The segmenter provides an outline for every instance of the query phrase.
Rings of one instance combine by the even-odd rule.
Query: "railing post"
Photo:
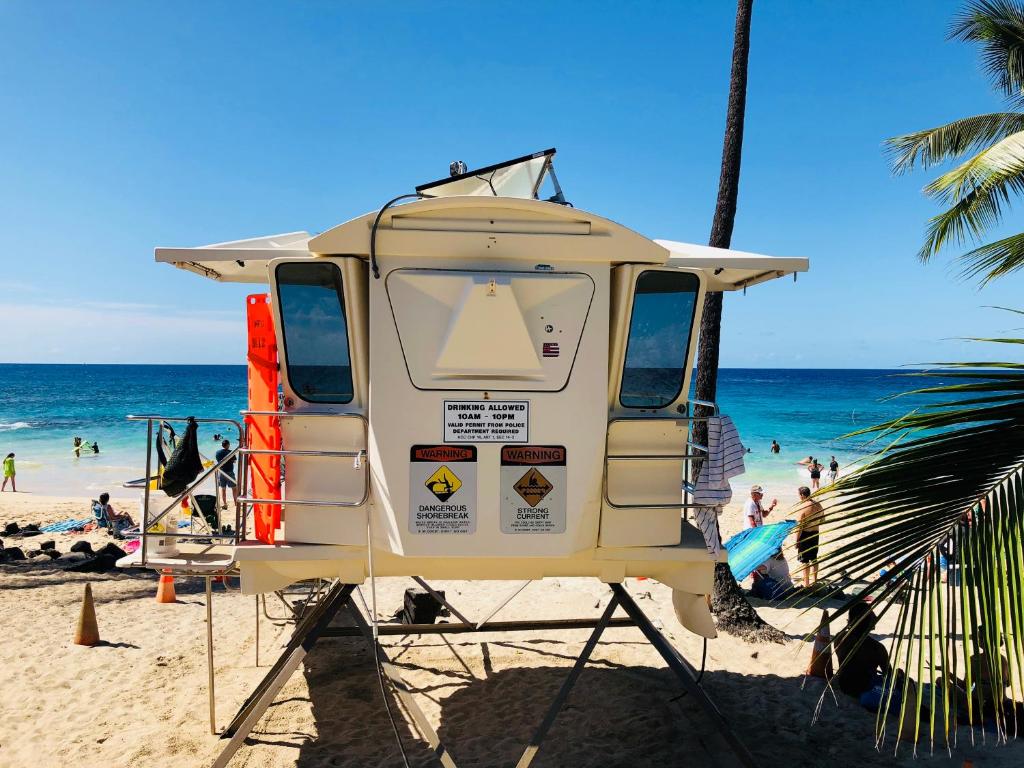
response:
[[[142,527],[140,533],[141,545],[141,557],[140,564],[145,567],[147,560],[147,541],[149,506],[150,496],[151,460],[153,429],[153,421],[151,417],[147,421],[146,465],[144,483],[144,498],[142,518]]]

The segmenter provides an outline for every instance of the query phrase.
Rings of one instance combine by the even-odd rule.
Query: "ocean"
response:
[[[0,456],[16,452],[19,490],[41,494],[95,496],[105,490],[114,495],[133,496],[137,493],[119,488],[122,482],[144,475],[146,424],[126,421],[127,413],[236,418],[247,402],[245,366],[127,365],[51,365],[5,364],[0,365]],[[873,449],[864,439],[839,439],[841,435],[900,415],[921,404],[920,399],[887,397],[923,384],[922,379],[909,379],[892,370],[724,369],[720,372],[718,400],[722,411],[733,418],[748,449],[746,474],[735,481],[737,489],[758,482],[787,502],[797,486],[807,483],[807,471],[796,462],[812,454],[825,466],[833,454],[844,467]],[[72,455],[72,437],[99,443],[99,454]],[[201,448],[207,456],[215,453],[214,429],[201,430]],[[781,444],[781,454],[773,455],[769,450],[773,438]]]

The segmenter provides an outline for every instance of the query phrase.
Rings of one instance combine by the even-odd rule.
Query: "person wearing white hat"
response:
[[[750,495],[750,499],[745,502],[744,510],[745,516],[745,528],[755,528],[764,525],[764,517],[771,513],[777,505],[777,499],[772,499],[770,506],[766,509],[762,506],[763,492],[763,488],[759,485],[754,484],[751,488]]]

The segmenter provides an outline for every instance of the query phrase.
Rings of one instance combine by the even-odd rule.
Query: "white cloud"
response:
[[[234,318],[230,312],[195,310],[144,304],[83,302],[78,304],[36,303],[7,303],[4,308],[6,332],[4,345],[0,350],[0,360],[7,362],[52,363],[150,363],[243,364],[245,357],[245,320],[241,310]]]

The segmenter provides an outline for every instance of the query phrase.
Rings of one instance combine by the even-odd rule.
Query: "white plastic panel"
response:
[[[415,387],[421,389],[460,390],[464,389],[558,391],[565,386],[573,366],[594,293],[594,281],[583,273],[566,273],[400,269],[388,274],[386,287],[408,373]]]

